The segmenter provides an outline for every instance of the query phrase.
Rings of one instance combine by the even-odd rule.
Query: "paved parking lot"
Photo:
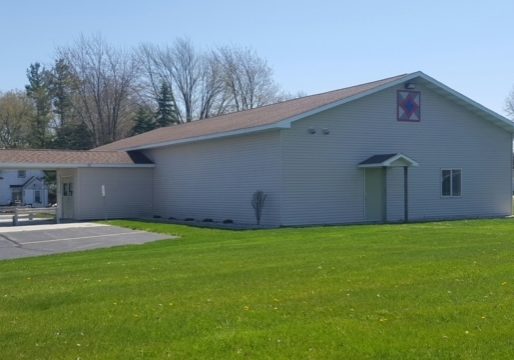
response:
[[[60,224],[38,225],[0,228],[0,259],[9,259],[85,250],[90,249],[132,244],[140,244],[153,241],[172,238],[171,236],[127,229],[103,224],[87,223],[77,223],[73,224]]]

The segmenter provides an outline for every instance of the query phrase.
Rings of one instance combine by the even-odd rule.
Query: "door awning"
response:
[[[374,155],[359,163],[358,166],[360,168],[369,168],[392,167],[409,167],[413,166],[415,167],[420,165],[416,161],[409,157],[400,153],[395,153],[393,154],[380,154]]]

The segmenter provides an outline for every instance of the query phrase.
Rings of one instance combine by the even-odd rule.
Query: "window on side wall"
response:
[[[18,170],[18,178],[25,178],[26,176],[26,170]]]
[[[462,173],[461,169],[441,169],[441,197],[461,197],[462,177]]]

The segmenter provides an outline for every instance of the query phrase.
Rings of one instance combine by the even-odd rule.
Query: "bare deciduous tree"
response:
[[[32,101],[27,97],[25,93],[16,91],[11,91],[4,94],[0,94],[0,148],[20,148],[27,147],[29,143],[31,123],[35,113],[35,109]]]
[[[78,81],[74,105],[82,121],[88,126],[94,137],[95,145],[102,145],[124,137],[131,128],[133,115],[138,75],[138,65],[131,54],[115,48],[106,43],[100,36],[90,37],[82,36],[71,46],[58,49],[58,57],[65,60],[74,76]]]
[[[505,111],[509,115],[514,122],[514,88],[506,99],[505,104]]]
[[[161,47],[149,44],[144,44],[139,47],[137,54],[142,67],[145,87],[148,97],[156,99],[162,82],[168,84],[176,101],[175,105],[179,112],[180,122],[189,122],[195,119],[208,117],[208,111],[214,102],[214,97],[219,86],[215,67],[201,54],[197,52],[188,40],[179,39],[171,46]]]
[[[221,47],[214,52],[215,56],[218,62],[221,64],[223,81],[226,91],[230,94],[233,106],[235,111],[245,110],[279,101],[279,89],[273,80],[272,75],[272,70],[262,58],[258,57],[256,53],[248,49],[244,49],[225,47]]]
[[[204,119],[229,112],[245,110],[283,100],[284,96],[280,92],[272,77],[272,71],[265,61],[254,52],[249,50],[230,47],[223,47],[207,52],[198,52],[188,40],[179,39],[172,46],[160,47],[149,44],[144,44],[139,47],[137,52],[140,63],[144,72],[144,88],[148,98],[155,98],[162,82],[168,83],[176,100],[181,122],[187,122],[197,119]]]
[[[173,59],[168,60],[172,68],[172,76],[181,101],[184,109],[185,121],[189,122],[193,120],[193,113],[199,84],[202,72],[201,65],[201,59],[190,42],[179,38],[169,52]]]

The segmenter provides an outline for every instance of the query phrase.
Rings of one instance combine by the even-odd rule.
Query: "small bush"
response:
[[[159,219],[162,217],[159,215],[153,215],[153,218],[155,219]]]
[[[168,218],[168,220],[176,220],[176,218],[171,216],[171,217]]]
[[[196,219],[192,218],[188,217],[189,218],[185,218],[184,221],[193,221]]]
[[[213,219],[209,218],[205,218],[204,220],[203,218],[203,222],[213,222]]]
[[[233,220],[229,219],[225,219],[224,221],[223,219],[223,224],[233,224]]]
[[[256,217],[257,225],[260,225],[261,218],[262,212],[267,195],[262,191],[259,190],[254,193],[252,197],[251,204],[254,209],[255,215]]]

